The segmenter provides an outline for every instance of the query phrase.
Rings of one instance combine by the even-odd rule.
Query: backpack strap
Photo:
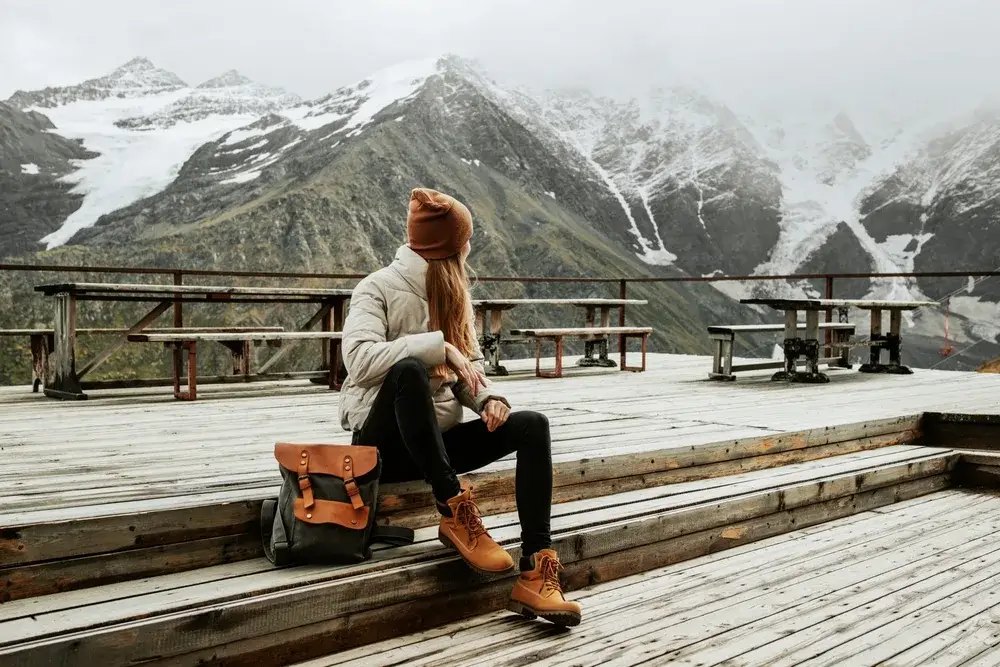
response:
[[[394,526],[375,526],[371,535],[370,542],[378,542],[388,544],[395,546],[405,546],[413,543],[415,537],[413,529]]]
[[[261,508],[261,534],[265,556],[272,563],[278,566],[282,566],[288,563],[288,544],[284,526],[280,517],[276,517],[277,509],[277,499],[268,499],[263,501]]]

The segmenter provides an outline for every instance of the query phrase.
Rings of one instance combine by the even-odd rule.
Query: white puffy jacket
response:
[[[343,429],[357,432],[363,427],[384,380],[393,365],[406,358],[419,358],[429,369],[445,363],[444,335],[439,331],[428,332],[429,317],[425,281],[427,262],[408,247],[403,245],[397,252],[392,264],[366,277],[354,289],[343,332],[344,361],[349,374],[340,393],[340,416]],[[437,420],[443,432],[463,421],[462,405],[480,414],[486,401],[493,397],[507,402],[490,384],[473,397],[467,384],[432,376],[431,385]],[[477,344],[473,362],[482,371],[482,356]]]

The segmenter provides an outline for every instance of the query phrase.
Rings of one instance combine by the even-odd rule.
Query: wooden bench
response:
[[[753,325],[717,325],[708,327],[708,332],[713,342],[713,366],[708,378],[716,380],[735,380],[735,371],[762,370],[784,368],[785,360],[772,360],[736,365],[732,363],[734,343],[737,334],[785,331],[785,324],[755,324]],[[832,331],[833,338],[831,349],[840,349],[840,355],[827,358],[820,358],[820,362],[832,366],[849,369],[851,366],[849,361],[850,339],[855,333],[855,325],[850,323],[824,323],[819,323],[819,329]],[[803,331],[806,327],[806,323],[798,323],[797,328]]]
[[[536,344],[536,378],[562,378],[563,338],[568,336],[590,341],[597,339],[605,339],[613,334],[620,337],[621,371],[641,372],[646,370],[647,339],[653,330],[648,327],[580,327],[576,328],[522,329],[511,330],[510,335],[526,339],[534,339]],[[628,367],[626,361],[626,343],[629,338],[641,338],[642,364],[638,367]],[[543,341],[551,341],[555,343],[555,371],[545,371],[541,370],[541,351]]]
[[[0,337],[13,337],[24,336],[30,338],[32,361],[32,391],[37,393],[49,374],[49,357],[54,348],[54,329],[8,329],[0,331]],[[172,327],[170,328],[152,328],[144,330],[153,333],[176,333],[180,332],[199,333],[236,333],[259,332],[283,332],[283,327],[216,327],[180,328]],[[129,329],[121,328],[83,328],[75,330],[77,334],[90,335],[125,335]],[[237,363],[236,354],[234,350],[234,367]]]
[[[187,352],[187,391],[181,391],[181,365],[175,366],[173,378],[175,399],[184,400],[197,400],[197,375],[196,366],[198,342],[217,342],[231,349],[235,359],[239,352],[240,366],[234,369],[234,374],[247,380],[260,378],[250,374],[250,362],[249,345],[265,343],[272,347],[279,347],[286,341],[319,340],[329,341],[330,370],[286,374],[289,378],[294,377],[304,378],[327,377],[331,389],[340,389],[336,371],[339,367],[341,332],[327,331],[271,332],[257,331],[237,333],[191,333],[187,332],[130,334],[127,339],[131,342],[145,342],[162,343],[169,348]]]

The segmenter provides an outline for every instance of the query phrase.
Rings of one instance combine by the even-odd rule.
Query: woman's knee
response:
[[[542,413],[531,411],[522,411],[511,414],[510,419],[516,419],[519,425],[523,429],[524,435],[534,441],[545,443],[547,445],[550,441],[550,426],[548,418]]]
[[[412,357],[403,359],[395,363],[390,370],[389,375],[397,381],[404,380],[415,380],[425,382],[429,380],[429,375],[426,366],[421,360]]]

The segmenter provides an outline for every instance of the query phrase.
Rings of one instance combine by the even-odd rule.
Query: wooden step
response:
[[[418,542],[410,547],[380,550],[370,562],[348,567],[299,567],[276,570],[260,559],[135,581],[11,602],[0,606],[0,661],[4,666],[134,664],[168,661],[170,665],[219,664],[276,665],[301,660],[500,608],[508,596],[513,575],[492,577],[476,574],[436,541],[436,528],[418,530]],[[721,480],[686,482],[559,504],[554,508],[553,538],[567,569],[568,590],[626,576],[947,488],[958,455],[949,450],[909,446],[894,447],[736,475]],[[517,557],[518,519],[510,513],[487,518],[491,534]]]
[[[300,663],[297,667],[366,667],[391,664],[412,667],[551,664],[576,665],[646,665],[650,664],[755,665],[809,664],[820,655],[825,664],[873,665],[887,659],[892,665],[953,664],[978,664],[975,659],[996,654],[1000,637],[987,629],[995,625],[995,599],[988,594],[1000,575],[1000,553],[993,539],[1000,524],[1000,494],[947,490],[877,510],[577,591],[570,595],[584,607],[584,624],[567,632],[557,632],[542,622],[524,622],[503,610]],[[969,595],[974,588],[987,588],[984,595]]]
[[[169,498],[152,499],[71,509],[41,510],[0,517],[0,563],[0,601],[5,601],[261,557],[259,530],[260,501],[278,494],[273,481],[263,486]],[[595,450],[582,459],[580,454],[556,455],[554,462],[554,502],[564,503],[669,484],[720,478],[752,471],[914,442],[918,439],[917,417],[903,417],[694,446],[655,448],[655,434],[649,448]],[[381,522],[417,528],[434,524],[438,515],[425,483],[383,484],[380,500]],[[475,486],[482,510],[491,514],[514,511],[514,461],[506,460],[485,471],[464,476]],[[279,479],[276,463],[273,480]]]

